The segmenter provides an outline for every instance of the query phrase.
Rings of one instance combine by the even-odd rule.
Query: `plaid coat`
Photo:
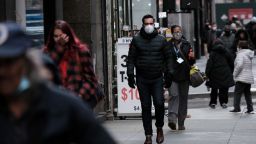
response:
[[[48,49],[50,48],[45,48],[44,51],[50,55],[50,56],[55,62],[58,66],[63,86],[68,89],[74,92],[80,96],[86,101],[90,101],[95,98],[97,102],[98,100],[97,94],[98,82],[94,72],[93,67],[91,55],[90,51],[87,45],[81,44],[79,46],[75,45],[70,47],[66,46],[66,47],[57,46],[57,44],[55,48]]]

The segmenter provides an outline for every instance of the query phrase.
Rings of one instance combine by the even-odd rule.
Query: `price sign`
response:
[[[126,70],[127,72],[127,65],[129,46],[132,39],[131,37],[126,37],[124,38],[120,38],[118,39],[117,48],[117,74],[118,94],[118,115],[126,115],[141,114],[141,107],[138,89],[137,88],[133,89],[128,86],[127,75]]]
[[[135,89],[130,88],[128,84],[126,70],[127,72],[127,64],[129,47],[130,43],[132,40],[132,38],[131,37],[128,37],[124,38],[120,38],[118,39],[117,48],[117,70],[118,98],[118,104],[117,113],[120,117],[120,115],[127,116],[136,116],[141,115],[141,106],[139,94],[137,87],[135,87]],[[152,107],[152,111],[154,114],[154,107]]]

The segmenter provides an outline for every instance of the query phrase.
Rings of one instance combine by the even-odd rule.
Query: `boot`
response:
[[[185,130],[185,126],[183,125],[179,125],[178,128],[178,130]]]
[[[157,128],[157,135],[156,140],[157,144],[159,144],[163,143],[164,139],[163,130],[162,128]]]
[[[168,125],[171,130],[176,130],[176,123],[172,122],[168,122]]]
[[[152,144],[152,136],[150,135],[146,135],[146,139],[144,143],[145,144]]]

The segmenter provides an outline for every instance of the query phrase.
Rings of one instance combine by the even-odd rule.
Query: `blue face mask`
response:
[[[19,86],[17,88],[15,93],[18,94],[19,94],[25,91],[30,88],[30,83],[29,79],[25,76],[24,75],[21,79]]]

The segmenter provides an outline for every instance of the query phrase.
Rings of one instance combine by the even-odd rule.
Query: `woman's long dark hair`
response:
[[[69,38],[69,40],[67,44],[68,46],[69,47],[77,45],[80,45],[80,41],[74,32],[74,30],[72,28],[66,21],[62,20],[57,20],[56,22],[55,20],[55,24],[54,26],[50,31],[46,45],[47,48],[50,49],[54,48],[55,44],[54,37],[54,31],[55,29],[59,29],[62,30],[63,33],[67,34],[67,35]]]

